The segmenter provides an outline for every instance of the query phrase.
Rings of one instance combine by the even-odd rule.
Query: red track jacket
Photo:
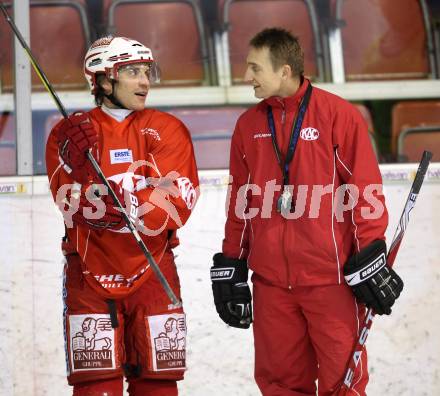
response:
[[[282,172],[276,158],[267,117],[267,105],[272,106],[277,139],[282,152],[286,153],[293,122],[301,100],[310,82],[305,78],[298,91],[292,96],[284,99],[272,97],[261,102],[244,113],[237,122],[232,139],[230,161],[230,173],[232,177],[229,194],[223,253],[230,258],[247,258],[249,267],[256,273],[277,286],[286,287],[337,284],[344,283],[342,268],[348,257],[376,239],[383,239],[388,221],[388,216],[382,192],[382,181],[377,162],[369,138],[366,124],[357,109],[348,102],[314,86],[302,126],[295,153],[289,168],[289,185],[293,185],[293,195],[296,201],[295,211],[285,217],[276,211],[276,202],[281,193]]]

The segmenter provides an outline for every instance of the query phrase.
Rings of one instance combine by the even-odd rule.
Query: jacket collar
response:
[[[303,97],[310,82],[307,78],[302,77],[300,86],[296,92],[291,96],[283,98],[275,96],[268,98],[263,101],[267,106],[271,106],[273,108],[282,108],[288,111],[296,111]]]

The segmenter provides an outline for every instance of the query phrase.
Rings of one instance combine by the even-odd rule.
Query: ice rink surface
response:
[[[48,193],[37,194],[0,194],[0,395],[17,396],[66,396],[72,393],[65,380],[64,343],[62,333],[62,311],[61,288],[62,258],[59,241],[63,233],[62,219]],[[376,317],[368,342],[370,383],[367,389],[369,396],[405,396],[440,395],[440,237],[440,177],[435,181],[428,181],[423,186],[395,264],[405,283],[405,288],[390,317]],[[212,255],[221,248],[225,218],[224,207],[226,187],[222,181],[226,176],[225,172],[202,173],[202,195],[192,216],[180,233],[181,246],[176,249],[178,270],[181,278],[183,299],[188,325],[187,371],[185,380],[178,385],[182,396],[256,396],[260,394],[253,381],[253,340],[251,331],[228,328],[217,316],[213,303],[209,273]],[[385,178],[385,194],[390,217],[387,239],[390,243],[410,187],[410,181],[393,181],[388,183]],[[18,182],[0,178],[0,186]]]

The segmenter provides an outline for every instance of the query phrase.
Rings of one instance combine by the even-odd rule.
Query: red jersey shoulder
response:
[[[146,109],[139,112],[136,116],[136,122],[139,124],[140,130],[143,135],[147,135],[154,140],[161,141],[170,138],[189,138],[189,132],[187,128],[183,123],[183,122],[174,116],[168,113],[154,109]]]

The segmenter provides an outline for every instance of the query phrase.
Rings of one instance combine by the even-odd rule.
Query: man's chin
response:
[[[139,102],[135,104],[132,106],[132,110],[136,111],[140,111],[144,109],[145,107],[145,100],[143,103]]]
[[[258,89],[255,89],[254,87],[254,96],[259,99],[264,99],[265,95]]]

